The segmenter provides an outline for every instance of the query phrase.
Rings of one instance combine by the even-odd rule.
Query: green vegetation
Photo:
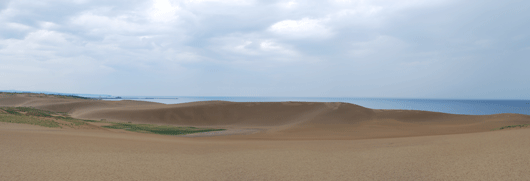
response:
[[[102,121],[76,119],[68,116],[66,113],[59,113],[27,107],[0,107],[0,122],[19,123],[37,125],[47,127],[58,127],[62,128],[60,125],[72,127],[85,125],[89,122],[108,122],[104,119],[100,120]],[[218,131],[222,131],[225,129],[207,129],[192,127],[159,126],[155,125],[147,124],[118,123],[117,123],[109,122],[112,126],[103,126],[101,127],[116,129],[122,129],[130,131],[145,133],[152,133],[166,135],[179,135],[203,132]]]
[[[19,112],[25,112],[25,114],[29,116],[46,117],[54,117],[50,114],[57,114],[49,111],[41,110],[29,107],[17,107],[13,109]]]
[[[2,118],[1,122],[6,122],[17,123],[38,125],[48,127],[62,127],[59,125],[65,125],[70,127],[83,125],[87,124],[83,121],[69,117],[61,116],[53,116],[59,114],[54,112],[37,109],[30,107],[2,107],[0,110],[6,113],[0,114]],[[68,124],[62,124],[55,121],[53,119],[69,122]],[[63,112],[61,115],[65,115]]]
[[[186,127],[164,126],[160,126],[148,124],[140,124],[120,123],[113,123],[113,125],[109,126],[101,126],[103,127],[115,129],[124,129],[130,131],[146,133],[152,133],[166,135],[175,135],[188,134],[202,132],[218,131],[222,131],[225,129],[205,129],[190,127]]]
[[[52,95],[56,95],[58,97],[63,98],[67,98],[82,99],[92,99],[90,98],[84,97],[73,95],[63,95],[49,94]]]
[[[65,98],[82,99],[93,99],[91,98],[74,95],[58,94],[36,93],[28,92],[0,92],[0,94],[11,96],[16,95],[22,94],[20,95],[38,96],[36,97],[48,96],[61,98]]]
[[[98,122],[100,121],[90,120],[83,120],[81,121],[90,122]]]
[[[73,125],[78,126],[87,124],[83,121],[85,120],[81,120],[69,117],[57,116],[54,118],[69,122]]]
[[[15,108],[11,108],[7,107],[9,108],[1,108],[2,110],[10,114],[17,115],[23,115],[21,114],[14,109]]]
[[[530,124],[524,124],[520,125],[514,125],[506,126],[494,129],[492,130],[500,130],[512,128],[521,128],[530,126]]]
[[[13,114],[9,113],[9,114],[4,113],[0,113],[0,122],[16,123],[29,124],[47,127],[61,127],[58,123],[52,120],[44,119],[36,117],[32,117],[23,115],[17,112],[17,114]]]

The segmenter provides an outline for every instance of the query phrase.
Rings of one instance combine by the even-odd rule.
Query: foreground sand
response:
[[[0,106],[32,106],[50,110],[67,112],[79,118],[98,118],[119,121],[148,122],[161,124],[190,125],[195,121],[197,126],[225,127],[234,130],[255,129],[258,133],[205,137],[183,137],[136,133],[119,130],[97,129],[60,129],[8,123],[0,123],[0,180],[527,180],[530,169],[530,140],[530,129],[514,129],[491,132],[492,128],[514,124],[529,124],[528,116],[512,114],[481,116],[452,115],[428,112],[372,110],[349,104],[329,103],[247,103],[211,102],[176,105],[164,105],[153,103],[130,101],[113,102],[103,101],[69,100],[51,98],[9,97],[0,99]]]
[[[184,138],[136,133],[87,130],[64,130],[12,124],[0,123],[0,180],[527,180],[530,169],[530,140],[530,129],[519,129],[478,133],[397,138],[350,140],[291,141],[207,139]]]

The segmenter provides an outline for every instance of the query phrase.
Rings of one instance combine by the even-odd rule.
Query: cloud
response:
[[[3,68],[0,75],[5,78],[0,85],[0,89],[46,89],[59,92],[63,91],[117,94],[122,95],[132,90],[145,95],[238,95],[238,86],[254,95],[275,96],[337,96],[412,97],[419,95],[430,97],[465,97],[474,95],[458,93],[465,88],[474,91],[494,92],[496,85],[511,86],[523,91],[530,88],[515,81],[524,82],[524,78],[513,78],[514,81],[499,81],[508,77],[498,70],[513,70],[510,77],[529,77],[530,73],[523,72],[520,67],[528,67],[527,60],[530,35],[527,31],[530,14],[525,9],[530,3],[512,0],[501,3],[493,1],[415,0],[331,0],[327,1],[195,0],[131,0],[101,1],[10,0],[0,2],[0,63]],[[421,94],[418,89],[407,91],[406,87],[426,87]],[[149,86],[139,87],[136,81],[150,82]],[[514,98],[524,94],[520,91],[510,91]],[[93,82],[83,86],[78,80]],[[400,89],[391,89],[399,84]],[[40,77],[36,81],[30,77]],[[387,91],[379,90],[383,86]]]
[[[233,35],[225,37],[219,38],[215,40],[219,45],[221,47],[211,47],[215,50],[222,50],[238,54],[252,55],[254,56],[270,54],[295,54],[295,52],[287,47],[278,43],[273,40],[269,39],[263,39],[241,35]]]
[[[324,20],[304,18],[300,20],[285,20],[278,22],[274,24],[270,27],[270,31],[283,36],[287,38],[325,38],[331,36],[332,34],[331,30],[324,25]]]
[[[380,53],[394,55],[398,54],[408,47],[407,43],[394,37],[388,36],[379,36],[374,39],[369,41],[363,42],[356,42],[352,44],[351,54],[358,57],[374,55],[375,54],[382,54]]]
[[[117,17],[111,17],[93,14],[92,12],[87,12],[72,18],[72,25],[80,26],[86,29],[91,33],[103,34],[108,33],[119,33],[136,32],[140,32],[146,28],[144,27],[126,20],[128,17],[126,15]]]
[[[282,8],[286,8],[289,9],[297,7],[297,6],[299,3],[297,1],[293,0],[291,1],[281,1],[277,4]]]
[[[254,1],[252,0],[185,0],[186,3],[212,3],[212,2],[225,4],[242,5],[248,5],[254,3]]]
[[[152,19],[157,22],[169,22],[173,21],[178,17],[176,13],[180,8],[177,6],[172,5],[172,3],[168,0],[153,0],[153,5],[151,9],[149,14]]]
[[[7,25],[6,27],[11,29],[20,31],[24,31],[32,29],[32,27],[22,24],[10,22],[5,24]]]
[[[208,49],[213,56],[218,57],[223,57],[212,61],[222,64],[240,67],[247,67],[244,69],[253,70],[259,70],[266,67],[284,66],[283,63],[300,61],[305,57],[291,46],[280,42],[274,39],[261,37],[255,34],[232,34],[223,37],[219,37],[211,40],[211,45]]]

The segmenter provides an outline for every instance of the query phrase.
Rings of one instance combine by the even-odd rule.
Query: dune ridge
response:
[[[459,115],[421,111],[389,110],[370,109],[346,103],[273,102],[261,103],[241,103],[217,101],[198,102],[172,105],[134,101],[106,101],[56,98],[21,95],[3,96],[0,92],[0,106],[29,106],[57,112],[67,112],[77,118],[102,119],[140,123],[187,125],[206,127],[227,128],[225,133],[210,132],[202,135],[173,136],[141,133],[117,129],[109,129],[101,127],[106,122],[90,122],[89,126],[53,128],[24,124],[0,122],[0,180],[314,180],[527,180],[530,158],[528,152],[530,144],[525,138],[530,137],[530,129],[518,128],[495,131],[489,130],[503,126],[529,123],[529,115],[505,114],[477,116]]]
[[[504,126],[530,123],[530,116],[517,114],[475,115],[458,115],[434,112],[405,110],[381,110],[371,109],[348,103],[335,102],[331,103],[313,102],[242,102],[208,101],[168,105],[157,103],[138,101],[113,101],[32,97],[22,96],[13,96],[0,99],[0,106],[29,106],[57,112],[66,112],[79,119],[105,119],[110,121],[185,126],[214,127],[233,129],[249,128],[265,130],[256,134],[245,135],[245,138],[268,139],[357,139],[437,135],[480,132],[487,131]]]

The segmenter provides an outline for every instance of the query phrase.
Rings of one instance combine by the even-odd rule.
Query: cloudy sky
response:
[[[120,95],[185,96],[274,96],[424,98],[489,99],[530,99],[530,1],[524,0],[346,0],[313,1],[206,0],[4,0],[0,0],[0,90],[46,91]]]

